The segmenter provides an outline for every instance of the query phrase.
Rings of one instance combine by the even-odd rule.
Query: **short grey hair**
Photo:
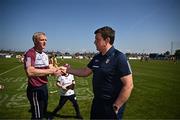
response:
[[[42,35],[46,36],[47,35],[43,32],[35,32],[32,38],[33,41],[37,40],[38,37]]]

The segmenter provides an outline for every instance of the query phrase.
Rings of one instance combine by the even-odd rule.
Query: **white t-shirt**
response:
[[[71,74],[67,75],[69,76],[60,76],[58,79],[58,80],[61,84],[63,86],[67,86],[71,85],[74,79],[74,76]],[[69,96],[74,94],[75,93],[74,90],[68,89],[70,90],[65,91],[67,90],[60,89],[60,95],[65,96]]]

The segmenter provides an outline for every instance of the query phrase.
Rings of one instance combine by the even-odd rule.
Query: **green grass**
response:
[[[166,119],[164,118],[173,119],[180,118],[180,87],[179,88],[180,82],[180,63],[174,63],[170,61],[151,61],[147,62],[131,61],[132,66],[134,73],[134,89],[131,97],[127,105],[127,109],[124,115],[124,118],[131,118],[152,119]]]
[[[180,62],[175,63],[170,61],[152,61],[146,62],[134,61],[130,61],[131,66],[132,66],[134,82],[134,88],[131,96],[128,101],[124,115],[124,119],[179,119],[180,117],[180,68]],[[31,118],[31,114],[28,112],[29,108],[29,104],[26,95],[27,78],[24,72],[22,63],[20,63],[15,59],[6,59],[0,58],[0,83],[6,87],[2,90],[0,90],[0,119],[12,119],[16,118],[27,119]],[[75,89],[78,101],[82,115],[85,119],[89,119],[89,115],[91,107],[91,102],[93,97],[92,90],[92,86],[91,82],[92,76],[87,77],[75,77],[76,81],[76,89]],[[55,108],[58,103],[59,99],[59,93],[58,92],[54,93],[49,93],[48,110],[50,113]],[[59,60],[60,64],[68,63],[75,68],[86,66],[89,60]],[[74,116],[75,112],[70,102],[67,102],[63,108],[58,114],[66,116]],[[53,76],[51,76],[48,83],[49,91],[54,91],[58,90],[55,84],[57,79]],[[65,119],[63,118],[57,117],[54,119]],[[66,119],[73,118],[71,117]]]

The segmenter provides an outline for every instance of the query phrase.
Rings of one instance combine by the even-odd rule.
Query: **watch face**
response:
[[[114,111],[117,115],[118,111],[118,107],[114,105],[113,108]]]
[[[117,106],[113,106],[113,108],[116,112],[117,108],[118,110]]]

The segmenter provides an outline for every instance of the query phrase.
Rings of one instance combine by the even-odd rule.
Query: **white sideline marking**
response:
[[[20,66],[17,66],[4,72],[2,73],[0,73],[0,76],[9,72],[20,67],[21,66],[23,65],[18,65]]]

